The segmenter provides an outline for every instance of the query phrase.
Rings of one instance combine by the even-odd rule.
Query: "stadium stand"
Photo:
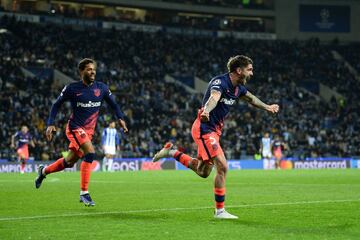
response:
[[[37,159],[55,159],[67,146],[64,128],[69,112],[67,107],[63,106],[57,117],[57,135],[52,143],[47,143],[44,136],[45,123],[51,105],[61,90],[45,77],[26,77],[21,68],[39,67],[56,69],[77,80],[77,62],[84,57],[92,57],[98,61],[98,78],[109,84],[128,119],[131,134],[124,136],[122,147],[122,157],[152,156],[168,139],[175,141],[178,147],[194,153],[190,131],[192,122],[201,103],[202,93],[194,94],[190,93],[181,85],[164,82],[165,75],[178,76],[196,76],[207,81],[212,77],[225,71],[225,63],[230,56],[241,53],[253,57],[256,76],[250,81],[249,89],[266,102],[278,102],[282,112],[274,117],[239,102],[226,123],[222,142],[228,158],[247,158],[254,155],[259,149],[259,141],[263,132],[270,131],[272,135],[280,134],[290,147],[286,154],[295,157],[338,156],[344,157],[360,155],[359,115],[356,110],[360,108],[357,93],[360,83],[344,63],[334,58],[332,52],[337,50],[351,64],[358,69],[357,58],[351,51],[352,45],[322,44],[316,39],[305,41],[287,41],[241,40],[230,37],[224,38],[213,38],[178,35],[161,32],[151,33],[143,32],[90,29],[77,29],[67,26],[51,24],[42,25],[16,21],[14,18],[4,17],[0,21],[0,28],[8,30],[0,35],[0,84],[2,93],[0,99],[0,118],[2,125],[0,136],[0,157],[10,159],[13,153],[10,147],[10,136],[23,124],[28,124],[31,132],[35,138],[37,146],[31,153]],[[312,92],[303,87],[303,82],[322,83],[343,94],[344,99],[333,99],[328,102],[321,99],[318,92]],[[105,109],[109,113],[99,119],[95,142],[100,147],[100,131],[112,114]],[[315,137],[314,146],[308,142]]]

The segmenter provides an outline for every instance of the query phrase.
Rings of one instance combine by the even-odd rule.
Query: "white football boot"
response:
[[[224,209],[222,210],[215,210],[215,213],[214,218],[221,219],[238,219],[238,217],[229,213]]]
[[[157,162],[158,161],[162,158],[166,158],[169,157],[169,152],[171,149],[173,145],[173,144],[169,142],[167,143],[166,143],[162,149],[155,154],[152,160],[153,162]]]

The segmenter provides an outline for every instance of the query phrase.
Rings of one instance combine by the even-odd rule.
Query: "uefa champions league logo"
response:
[[[316,22],[317,27],[321,29],[331,29],[334,25],[334,23],[329,21],[330,17],[330,11],[328,9],[324,8],[320,10],[320,16],[321,20],[320,22]]]
[[[321,22],[323,23],[327,23],[330,16],[330,14],[329,10],[324,8],[324,10],[323,8],[320,12]]]

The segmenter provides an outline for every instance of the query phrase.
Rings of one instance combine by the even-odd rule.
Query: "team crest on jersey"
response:
[[[212,147],[215,152],[218,148],[218,144],[214,143],[216,144],[212,144]]]
[[[94,95],[97,97],[101,96],[100,95],[100,89],[94,89]]]

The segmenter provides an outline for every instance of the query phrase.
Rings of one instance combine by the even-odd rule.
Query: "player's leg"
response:
[[[76,162],[83,156],[83,153],[80,148],[80,144],[79,139],[83,139],[81,136],[82,132],[70,130],[68,126],[67,125],[66,131],[66,135],[68,139],[70,142],[69,147],[69,151],[66,157],[64,158],[62,157],[58,159],[53,163],[45,168],[43,165],[40,165],[38,169],[38,176],[35,181],[35,185],[37,189],[40,187],[42,182],[46,175],[64,170],[65,168],[69,168],[73,167]],[[86,139],[87,135],[85,133],[85,137],[84,139]]]
[[[193,158],[190,156],[184,153],[177,150],[170,150],[169,152],[170,156],[172,156],[179,162],[183,165],[195,172],[198,175],[203,178],[207,178],[210,174],[212,170],[213,166],[209,161],[203,161],[200,156],[197,158]]]
[[[80,189],[81,187],[80,194],[80,202],[82,202],[87,206],[95,206],[95,204],[93,200],[92,200],[88,191],[88,187],[89,185],[92,168],[91,168],[95,155],[95,150],[93,145],[91,141],[87,141],[81,145],[81,150],[82,150],[84,154],[83,161],[81,162],[80,169],[81,174]]]
[[[20,161],[19,159],[20,165],[20,173],[23,174],[25,173],[26,160],[24,156],[20,156]]]
[[[160,151],[155,154],[153,158],[153,163],[163,158],[172,157],[174,158],[183,165],[192,170],[200,176],[204,178],[208,177],[212,169],[212,165],[207,162],[206,163],[201,159],[211,159],[209,158],[204,158],[201,156],[206,154],[204,148],[203,143],[200,138],[201,134],[200,127],[200,120],[196,119],[192,126],[192,136],[194,140],[198,147],[198,158],[194,158],[184,153],[177,150],[172,149],[173,143],[166,143],[164,147]]]
[[[105,172],[107,170],[108,162],[107,154],[106,153],[103,159],[102,166],[102,171]]]
[[[268,166],[265,168],[270,169],[271,169],[272,156],[270,152],[269,151],[265,151],[264,153],[263,151],[263,156],[264,166]]]
[[[114,155],[109,154],[108,157],[108,169],[106,169],[110,172],[114,171],[112,169]]]
[[[72,168],[76,162],[80,159],[80,157],[74,149],[69,149],[68,153],[66,157],[62,157],[58,159],[53,163],[48,166],[43,168],[43,174],[46,175],[64,170],[66,168]]]
[[[277,156],[275,159],[275,165],[276,169],[281,169],[280,166],[281,156]]]
[[[160,151],[155,154],[153,158],[153,162],[156,162],[163,158],[171,158],[169,157],[175,158],[175,160],[179,162],[186,167],[192,170],[200,176],[206,178],[210,173],[212,168],[213,167],[209,168],[206,163],[205,165],[201,159],[194,158],[180,151],[173,149],[172,150],[173,144],[169,142],[164,145],[164,146]],[[199,165],[201,170],[199,173],[198,171]]]
[[[25,159],[24,148],[22,147],[17,150],[18,157],[18,161],[20,165],[20,174],[24,174],[25,170]]]
[[[39,166],[38,171],[38,175],[35,181],[35,187],[38,188],[41,186],[42,182],[46,177],[46,175],[61,171],[65,169],[66,168],[72,168],[74,165],[79,159],[80,158],[79,153],[72,149],[69,149],[69,151],[65,159],[62,157],[58,159],[53,163],[46,167],[42,165]]]
[[[275,161],[275,169],[279,169],[280,165],[280,162],[281,156],[280,156],[278,151],[274,151],[274,155],[273,153]]]
[[[204,178],[207,178],[210,174],[213,168],[213,165],[211,161],[203,161],[200,159],[198,159],[198,165],[196,173],[200,176]]]
[[[214,182],[214,191],[216,208],[214,217],[216,218],[225,219],[237,219],[238,217],[229,213],[226,211],[224,206],[226,189],[225,187],[226,175],[228,170],[227,163],[226,159],[223,153],[222,154],[218,154],[214,160],[214,161],[216,168],[216,174]]]

